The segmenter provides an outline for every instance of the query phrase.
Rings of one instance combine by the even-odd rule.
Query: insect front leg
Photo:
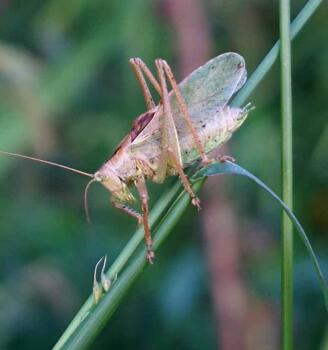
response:
[[[113,200],[111,201],[114,207],[120,210],[136,219],[138,222],[138,224],[142,224],[143,220],[143,216],[135,210],[115,199],[111,199]]]
[[[203,163],[209,163],[210,161],[206,155],[205,150],[202,144],[194,126],[192,122],[189,114],[188,109],[179,89],[177,84],[173,73],[170,67],[166,61],[160,58],[161,64],[168,79],[176,96],[178,105],[181,112],[191,132],[198,152],[202,159]]]
[[[161,94],[161,90],[159,84],[147,66],[140,58],[131,58],[130,63],[137,78],[140,84],[146,103],[146,105],[149,110],[154,108],[155,104],[147,84],[144,75],[147,77],[158,93]]]
[[[147,253],[146,257],[150,264],[154,263],[153,262],[153,259],[155,255],[153,251],[153,246],[151,234],[148,217],[149,216],[148,199],[148,192],[146,187],[145,180],[143,176],[139,176],[135,181],[135,184],[138,191],[141,202],[142,207],[143,219],[144,230],[145,240],[147,248]]]

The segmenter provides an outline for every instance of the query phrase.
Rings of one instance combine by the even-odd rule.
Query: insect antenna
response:
[[[69,171],[77,173],[81,175],[93,178],[94,176],[93,174],[87,173],[70,167],[53,162],[32,157],[15,153],[3,151],[0,151],[0,154],[17,157],[34,161],[50,165],[65,169]]]
[[[89,225],[91,221],[90,218],[90,214],[88,204],[88,191],[90,187],[93,182],[98,181],[94,178],[88,182],[88,183],[85,188],[84,195],[84,208],[87,222]]]

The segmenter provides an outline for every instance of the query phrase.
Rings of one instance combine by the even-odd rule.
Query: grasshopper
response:
[[[186,192],[190,195],[192,204],[200,210],[200,201],[193,191],[192,187],[184,169],[199,159],[206,164],[212,161],[207,154],[215,148],[226,142],[232,134],[245,120],[250,109],[248,105],[241,109],[228,106],[229,99],[245,84],[247,76],[244,59],[238,53],[225,53],[212,59],[194,71],[178,85],[167,62],[162,59],[156,59],[155,64],[157,72],[157,80],[143,61],[139,58],[130,58],[130,63],[139,82],[146,102],[147,111],[136,118],[130,131],[118,146],[110,158],[93,174],[87,173],[59,164],[13,153],[0,151],[4,154],[26,158],[64,168],[92,178],[85,188],[85,200],[89,186],[94,182],[100,182],[112,195],[111,201],[113,206],[133,217],[144,227],[144,235],[147,248],[146,257],[149,263],[153,262],[154,255],[148,217],[149,212],[146,179],[159,183],[163,182],[167,176],[178,175]],[[136,200],[129,189],[133,184],[136,188],[141,201],[141,214],[128,205]],[[147,84],[147,78],[160,97],[160,102],[156,105]],[[220,161],[224,161],[227,157],[221,157]],[[168,81],[171,87],[171,92],[168,88]]]

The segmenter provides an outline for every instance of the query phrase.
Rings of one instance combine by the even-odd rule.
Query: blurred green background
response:
[[[39,157],[68,165],[92,173],[106,160],[129,129],[132,121],[145,110],[142,94],[128,63],[130,57],[140,56],[152,69],[154,58],[163,57],[170,63],[179,80],[209,58],[227,51],[237,51],[245,57],[250,74],[279,36],[278,2],[254,0],[207,1],[193,0],[132,1],[40,0],[19,1],[1,0],[0,6],[0,149]],[[142,349],[279,349],[280,338],[280,210],[267,195],[245,179],[227,177],[209,181],[201,194],[203,210],[199,215],[191,207],[156,256],[155,265],[148,268],[97,339],[93,349]],[[83,210],[83,191],[87,179],[60,169],[0,156],[0,349],[46,349],[52,347],[91,291],[93,268],[100,257],[107,254],[111,263],[125,245],[136,227],[135,222],[111,207],[107,192],[97,184],[90,190],[91,227],[87,225]],[[327,245],[328,219],[328,143],[327,104],[328,86],[327,3],[325,1],[293,43],[294,150],[295,212],[308,232],[327,277],[328,265]],[[280,111],[279,64],[273,69],[250,98],[256,109],[223,152],[233,155],[241,165],[253,172],[279,193],[280,189]],[[326,314],[315,274],[303,246],[295,239],[295,349],[328,349]],[[164,185],[149,185],[152,203],[176,179],[168,179]],[[305,1],[292,1],[292,15],[296,15]]]

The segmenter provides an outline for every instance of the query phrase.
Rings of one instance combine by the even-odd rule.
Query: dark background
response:
[[[153,69],[154,58],[163,57],[169,62],[179,80],[208,59],[226,51],[237,51],[245,57],[249,73],[253,71],[279,36],[278,2],[254,0],[108,1],[71,0],[25,1],[1,0],[0,5],[0,149],[32,155],[69,165],[92,173],[106,160],[129,129],[132,121],[145,110],[143,98],[128,62],[129,57],[140,56]],[[170,237],[157,253],[155,265],[147,269],[120,306],[95,343],[94,348],[139,349],[278,349],[280,345],[280,210],[269,197],[246,179],[227,177],[208,181],[201,194],[203,209],[199,215],[190,207]],[[59,169],[0,156],[0,349],[44,349],[52,347],[91,291],[93,269],[99,258],[106,253],[112,262],[135,231],[136,223],[111,207],[105,190],[96,184],[90,191],[91,227],[86,226],[82,198],[86,179]],[[328,145],[327,104],[328,86],[327,3],[325,1],[293,43],[294,163],[294,209],[308,233],[327,276],[328,186]],[[249,99],[257,108],[221,153],[233,155],[239,163],[258,176],[279,194],[280,188],[280,107],[279,66],[277,63]],[[308,256],[297,238],[295,244],[295,349],[328,349],[326,316],[318,283]],[[164,185],[149,185],[152,205],[173,180],[169,179]],[[292,0],[292,17],[296,15],[305,2]]]

